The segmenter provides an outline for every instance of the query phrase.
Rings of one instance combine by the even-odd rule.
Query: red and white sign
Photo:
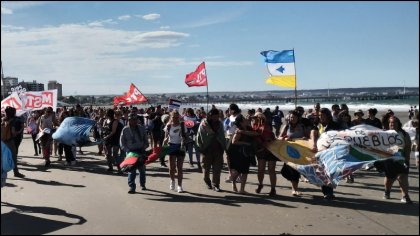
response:
[[[23,97],[22,95],[21,98],[25,105],[24,106],[26,110],[39,110],[48,107],[52,107],[54,111],[56,110],[57,102],[57,90],[46,90],[48,91],[32,92],[26,92]]]
[[[190,73],[186,75],[185,82],[188,86],[188,87],[197,86],[207,86],[207,79],[205,67],[205,63],[203,61],[197,68],[195,71]]]
[[[7,106],[13,107],[17,110],[22,110],[23,108],[23,103],[16,92],[13,92],[13,93],[1,101],[1,111],[3,112]]]
[[[16,108],[16,115],[18,116],[28,111],[37,110],[41,110],[47,107],[52,107],[56,111],[57,103],[57,89],[51,90],[41,91],[37,92],[33,91],[21,93],[19,96],[15,91],[1,102],[1,107],[2,111],[8,106]]]

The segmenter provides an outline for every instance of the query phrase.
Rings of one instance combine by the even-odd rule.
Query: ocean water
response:
[[[371,101],[339,101],[335,104],[341,105],[339,104],[345,103],[349,108],[351,113],[356,110],[360,109],[366,113],[368,109],[372,108],[376,108],[379,113],[383,113],[390,109],[396,112],[408,112],[411,106],[416,106],[417,109],[419,109],[419,101],[418,97],[415,98],[402,100],[400,99],[389,100]],[[255,109],[260,108],[264,109],[269,108],[273,111],[278,104],[280,110],[286,112],[295,108],[295,103],[275,103],[271,102],[253,103],[245,103],[237,102],[237,104],[242,111],[246,111],[249,109]],[[197,108],[204,107],[204,110],[207,110],[207,103],[184,103],[181,105],[181,109],[186,108]],[[298,102],[297,106],[302,106],[306,111],[311,108],[313,108],[315,103]],[[216,103],[215,106],[220,109],[225,110],[229,107],[230,103]],[[330,103],[320,103],[322,109],[324,107],[331,109],[333,103],[329,102]],[[142,104],[140,105],[135,105],[136,107],[141,108],[146,108],[150,106],[149,104]],[[208,106],[209,111],[212,105],[211,100]],[[108,108],[112,108],[112,106],[104,106]],[[167,106],[167,104],[160,104],[163,106]],[[158,104],[152,104],[155,106]]]
[[[397,100],[366,101],[339,101],[335,104],[339,105],[345,103],[349,108],[350,112],[353,112],[359,109],[366,112],[371,108],[376,108],[380,113],[388,111],[390,109],[395,112],[408,112],[411,106],[416,106],[417,109],[419,109],[419,101],[418,97],[413,99]],[[293,110],[295,107],[295,103],[282,103],[284,104],[266,102],[268,103],[242,103],[238,102],[237,104],[242,111],[246,111],[249,109],[255,109],[260,108],[264,109],[269,108],[273,111],[278,104],[280,110],[285,111]],[[195,108],[204,107],[205,111],[207,108],[207,103],[195,103],[193,104],[186,104],[181,105],[181,108],[187,107],[191,107]],[[313,108],[315,103],[306,103],[298,102],[297,106],[302,106],[306,111],[311,108]],[[215,105],[217,108],[225,110],[229,107],[230,103],[220,103]],[[334,103],[320,103],[322,109],[324,107],[330,109]],[[211,101],[208,108],[211,109]]]

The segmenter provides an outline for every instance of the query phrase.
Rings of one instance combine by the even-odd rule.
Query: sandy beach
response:
[[[143,191],[137,188],[137,194],[128,194],[127,177],[108,173],[104,156],[97,156],[97,147],[83,147],[84,154],[77,156],[78,164],[73,167],[66,167],[62,161],[57,161],[57,157],[52,157],[52,167],[48,169],[43,168],[44,161],[39,157],[35,157],[31,138],[25,134],[19,153],[19,167],[26,178],[15,178],[10,171],[7,186],[1,189],[1,234],[152,234],[187,234],[191,235],[210,234],[340,234],[366,235],[371,234],[419,234],[419,188],[418,173],[412,156],[409,179],[410,185],[410,195],[415,204],[407,205],[400,202],[401,195],[397,183],[392,186],[391,199],[383,200],[383,176],[374,170],[361,170],[355,173],[355,183],[351,184],[342,181],[335,191],[337,199],[330,202],[323,199],[320,188],[308,183],[300,182],[299,187],[303,194],[300,198],[291,196],[291,184],[281,176],[280,172],[283,162],[277,162],[277,196],[269,197],[269,180],[266,174],[262,193],[257,195],[254,191],[257,186],[256,166],[251,168],[246,188],[249,194],[242,195],[232,192],[231,184],[222,182],[221,186],[222,192],[218,193],[207,189],[202,179],[202,175],[194,168],[190,168],[186,158],[184,164],[184,184],[185,193],[179,193],[169,190],[169,177],[167,168],[161,168],[158,161],[147,166],[147,190]],[[222,180],[227,176],[226,165],[222,173]]]

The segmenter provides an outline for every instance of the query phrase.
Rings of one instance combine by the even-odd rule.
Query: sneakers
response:
[[[70,164],[71,166],[75,166],[77,162],[75,161],[71,161]]]
[[[221,190],[219,186],[215,186],[214,185],[213,190],[217,192],[221,192]]]
[[[182,187],[183,186],[178,186],[177,189],[178,194],[179,193],[183,193],[184,191]]]
[[[208,189],[212,189],[212,185],[210,180],[204,180],[205,184],[207,185]]]
[[[171,179],[170,186],[170,190],[175,190],[175,181],[172,181]]]
[[[413,204],[413,203],[409,196],[404,196],[401,200],[401,202],[408,204]]]
[[[383,197],[383,199],[390,199],[390,192],[385,191]]]
[[[163,167],[167,167],[167,166],[163,161],[163,164],[162,162],[160,166]]]
[[[144,186],[142,186],[141,189],[142,190],[144,191],[148,189]]]
[[[134,194],[135,192],[135,190],[134,189],[130,189],[128,192],[128,194]]]

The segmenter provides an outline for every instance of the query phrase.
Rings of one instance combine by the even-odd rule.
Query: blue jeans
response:
[[[138,163],[137,165],[136,163],[136,167],[133,167],[128,174],[128,184],[131,190],[135,190],[136,188],[135,180],[136,174],[136,170],[140,171],[139,172],[140,185],[143,187],[145,187],[146,179],[146,169],[144,164],[142,164]]]
[[[195,150],[196,158],[198,167],[200,167],[200,153],[198,149],[194,143],[195,142],[190,142],[192,143],[188,143],[187,146],[189,158],[189,163],[192,164],[193,164],[193,147]]]

